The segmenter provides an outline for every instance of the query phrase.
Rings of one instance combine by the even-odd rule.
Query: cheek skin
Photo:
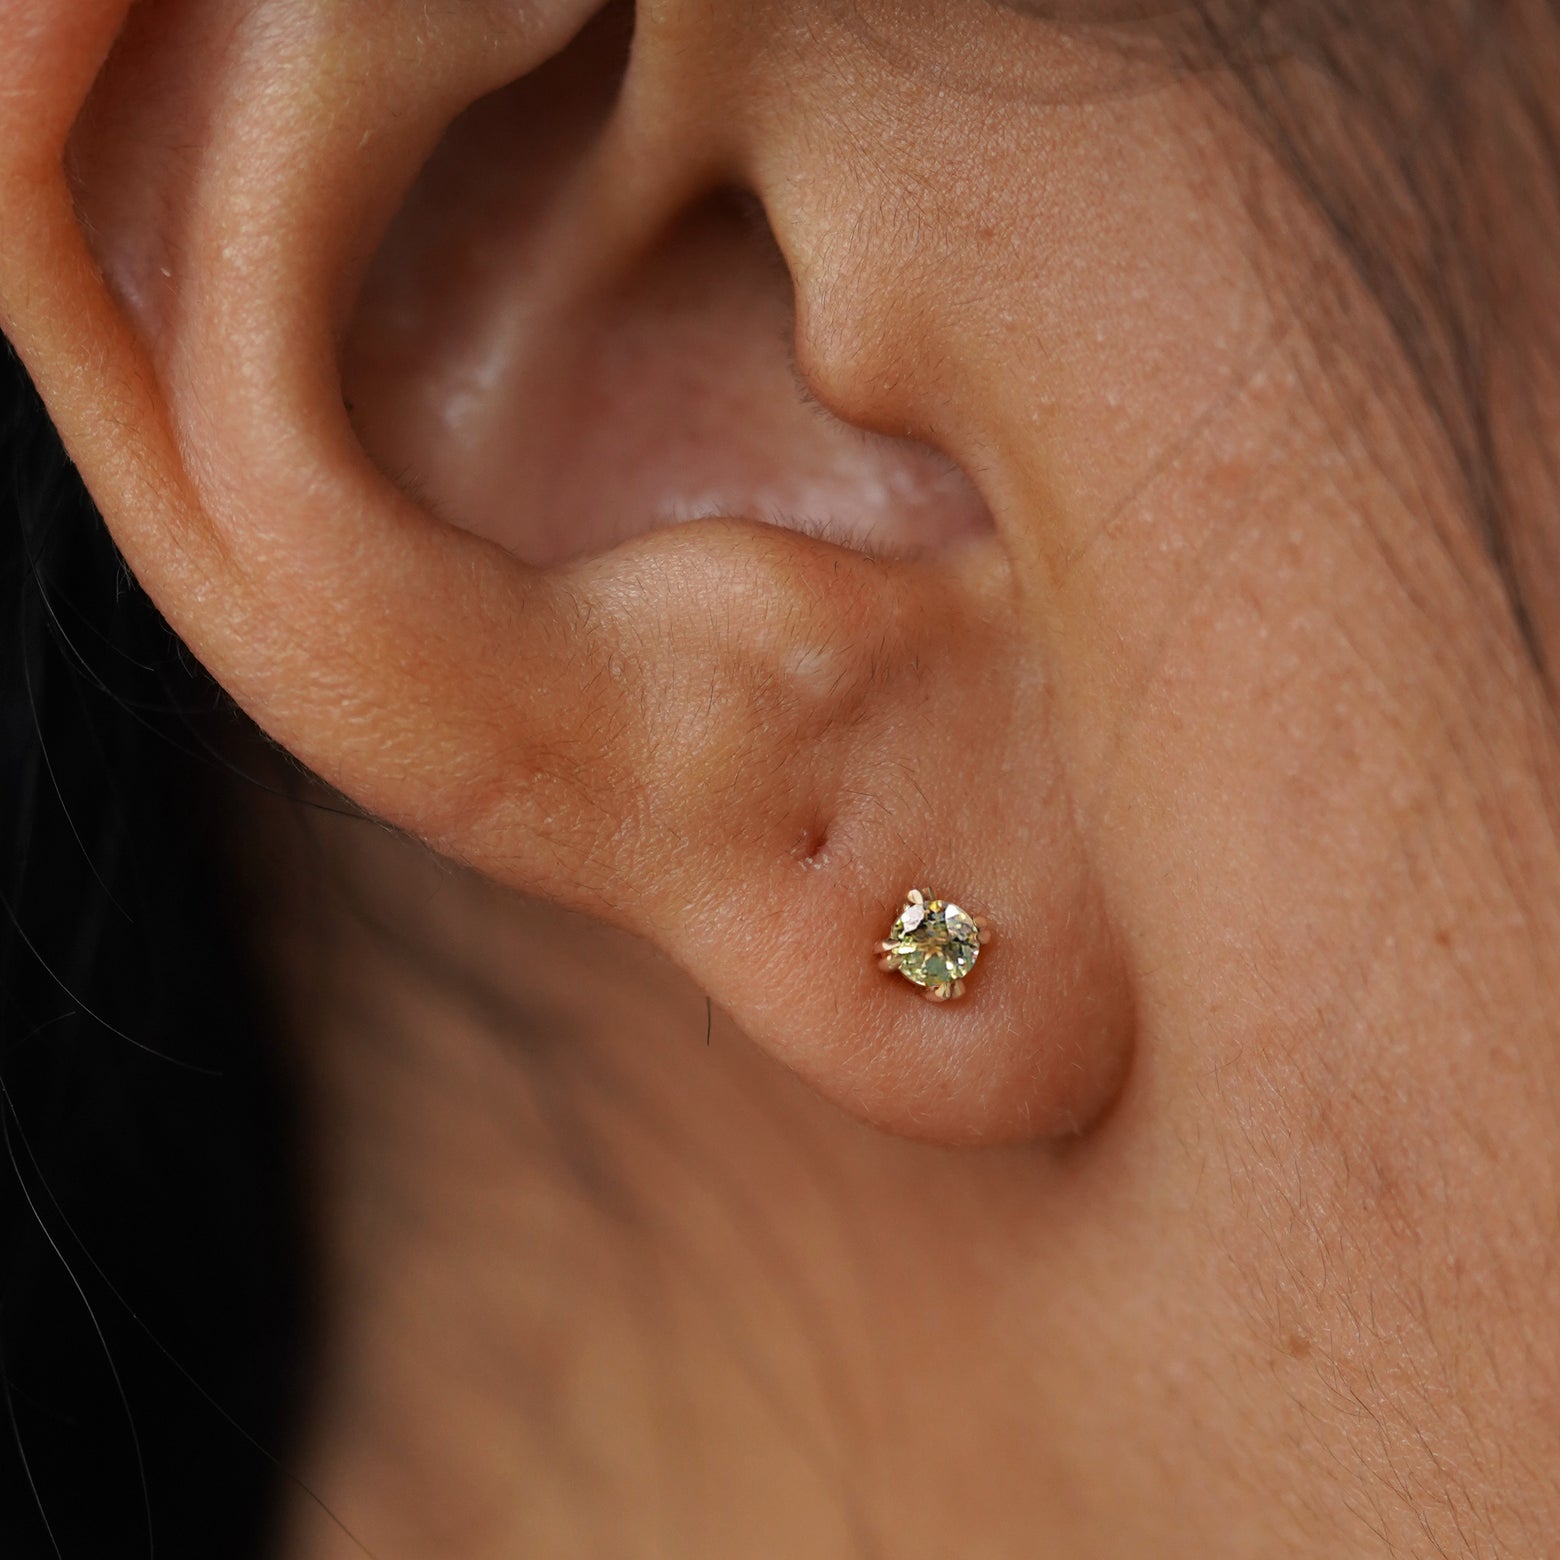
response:
[[[950,92],[899,74],[871,103],[828,88],[803,103],[751,90],[746,164],[797,281],[800,362],[822,401],[863,425],[913,431],[973,471],[1013,564],[1028,652],[1047,680],[1053,741],[1138,994],[1139,1060],[1092,1183],[1121,1223],[1080,1235],[1080,1251],[1130,1270],[1152,1249],[1164,1266],[1162,1323],[1143,1323],[1120,1288],[1120,1347],[1176,1416],[1209,1412],[1188,1382],[1229,1380],[1234,1354],[1286,1361],[1275,1392],[1249,1382],[1214,1419],[1256,1427],[1257,1446],[1298,1445],[1302,1462],[1347,1458],[1322,1501],[1380,1475],[1372,1433],[1402,1449],[1425,1431],[1456,1446],[1463,1428],[1409,1385],[1385,1399],[1368,1384],[1378,1346],[1429,1382],[1444,1382],[1441,1335],[1476,1339],[1517,1379],[1533,1359],[1532,1323],[1472,1303],[1482,1283],[1534,1293],[1533,1233],[1554,1201],[1550,965],[1553,835],[1531,756],[1535,686],[1472,530],[1437,531],[1423,466],[1395,454],[1423,433],[1366,441],[1333,357],[1323,369],[1250,209],[1285,210],[1294,271],[1331,290],[1349,288],[1280,177],[1185,83],[1118,100],[1048,103],[1040,44],[1033,96]],[[1345,1424],[1329,1447],[1311,1425],[1332,1379],[1381,1405],[1377,1430]],[[1365,342],[1374,405],[1400,406],[1390,342]],[[1495,1122],[1535,1167],[1513,1196],[1508,1157],[1473,1121]],[[867,162],[853,152],[882,112],[898,115],[890,153]],[[871,52],[840,33],[838,78],[870,71]],[[1086,1357],[1108,1315],[1059,1321]],[[1543,1389],[1514,1407],[1541,1438]],[[1139,1477],[1177,1479],[1174,1456]],[[1365,1328],[1363,1355],[1333,1346]],[[1358,295],[1339,314],[1370,317]]]

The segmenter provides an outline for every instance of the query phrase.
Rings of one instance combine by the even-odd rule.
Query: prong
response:
[[[878,965],[879,969],[887,972],[897,971],[899,967],[897,959],[892,954],[881,957],[878,961]]]
[[[875,951],[885,954],[892,952],[895,946],[893,942],[884,940],[878,943]]]
[[[953,983],[951,990],[951,999],[957,999],[963,997],[965,990],[965,984],[962,979]]]
[[[907,895],[907,900],[909,904],[920,906],[924,903],[924,897],[922,891],[917,888],[912,888]]]
[[[992,933],[989,927],[985,926],[979,926],[977,938],[979,946],[984,947],[988,945],[992,938]]]
[[[950,1000],[952,993],[952,988],[949,984],[943,983],[926,988],[925,995],[927,1000],[938,1003],[942,1003]]]

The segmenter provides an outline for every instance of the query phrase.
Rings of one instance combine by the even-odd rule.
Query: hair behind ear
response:
[[[289,1083],[230,922],[235,902],[222,870],[221,793],[235,782],[222,754],[237,714],[174,637],[128,574],[15,358],[0,345],[0,727],[0,1136],[8,1151],[0,1163],[0,1373],[10,1422],[0,1438],[0,1548],[9,1555],[138,1553],[263,1556],[268,1550],[276,1488],[299,1405],[308,1293]]]

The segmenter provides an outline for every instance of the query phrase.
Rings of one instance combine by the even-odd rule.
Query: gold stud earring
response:
[[[971,915],[956,904],[936,898],[919,889],[911,889],[886,939],[876,946],[881,970],[896,972],[920,988],[928,1001],[943,1002],[964,996],[965,980],[976,964],[982,948],[991,940],[991,928],[984,917]]]

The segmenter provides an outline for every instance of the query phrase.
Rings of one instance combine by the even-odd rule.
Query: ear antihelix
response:
[[[156,208],[180,213],[178,307],[153,331],[131,327],[88,250],[61,164],[62,140],[119,21],[118,7],[12,0],[28,13],[47,111],[31,118],[12,107],[13,61],[0,64],[7,248],[0,266],[0,310],[134,570],[186,641],[265,730],[362,806],[511,884],[613,918],[660,943],[764,1046],[846,1108],[883,1127],[940,1141],[977,1144],[1076,1131],[1098,1116],[1120,1080],[1131,1032],[1127,987],[1053,754],[1023,752],[1012,712],[1030,693],[1000,554],[990,545],[938,560],[876,560],[804,535],[731,518],[662,529],[567,570],[543,572],[429,514],[366,458],[343,411],[334,342],[352,269],[449,114],[493,83],[492,27],[453,20],[441,54],[397,10],[325,40],[242,30],[229,41],[177,194]],[[1002,930],[961,1002],[929,1003],[862,957],[911,884],[956,884]],[[501,67],[520,72],[558,47],[581,17],[558,5],[517,33]],[[946,974],[965,957],[948,945],[936,953]]]

